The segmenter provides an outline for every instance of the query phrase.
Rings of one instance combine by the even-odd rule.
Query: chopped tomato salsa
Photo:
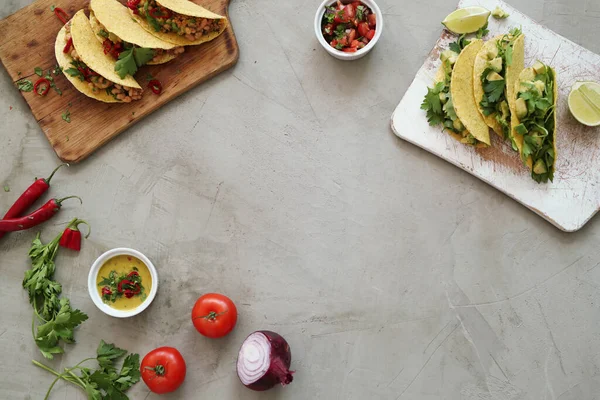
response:
[[[322,22],[322,32],[325,39],[332,47],[338,50],[346,52],[355,52],[363,48],[374,38],[376,31],[376,16],[370,8],[360,1],[355,1],[344,4],[339,0],[331,6],[327,7]]]

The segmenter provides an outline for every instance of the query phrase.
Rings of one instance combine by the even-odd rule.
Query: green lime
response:
[[[487,9],[479,6],[471,6],[473,7],[460,8],[449,14],[442,23],[447,29],[456,34],[464,34],[476,32],[487,24],[491,12]]]
[[[569,108],[573,116],[581,123],[588,126],[600,126],[600,84],[593,82],[577,82],[572,88],[568,98],[568,102]]]

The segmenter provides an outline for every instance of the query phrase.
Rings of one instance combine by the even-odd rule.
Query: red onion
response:
[[[237,372],[240,380],[247,388],[257,391],[262,391],[270,389],[279,383],[284,386],[292,382],[294,371],[289,370],[291,362],[291,353],[289,345],[282,336],[270,331],[257,331],[248,336],[241,346],[238,357],[237,364]]]

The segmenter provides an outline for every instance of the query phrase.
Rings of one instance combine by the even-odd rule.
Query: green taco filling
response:
[[[505,35],[497,42],[497,46],[487,53],[487,65],[480,78],[483,86],[484,95],[480,102],[481,109],[485,116],[493,115],[502,128],[504,138],[510,138],[512,143],[513,149],[517,150],[517,146],[512,137],[510,123],[510,110],[508,102],[506,98],[506,78],[507,67],[512,65],[515,40],[522,34],[521,29],[515,28]]]
[[[530,155],[532,160],[532,177],[537,183],[553,181],[555,156],[554,146],[555,134],[555,100],[554,96],[555,86],[555,80],[554,71],[549,67],[538,61],[533,67],[525,70],[521,73],[518,92],[515,107],[517,116],[521,123],[515,127],[515,131],[523,136],[523,144],[521,154],[522,159],[525,163]]]
[[[214,32],[220,32],[225,22],[221,19],[213,19],[192,17],[174,12],[160,5],[154,0],[142,0],[136,4],[134,12],[146,19],[148,23],[156,32],[173,33],[183,37],[192,42],[200,39],[204,36]]]
[[[465,127],[458,117],[455,111],[451,94],[451,79],[453,68],[459,55],[462,51],[470,42],[464,39],[464,34],[455,42],[450,44],[450,49],[446,50],[441,54],[442,66],[444,73],[444,78],[432,87],[429,87],[422,104],[420,108],[427,112],[427,118],[430,125],[433,126],[442,125],[444,129],[461,137],[460,142],[469,145],[477,145],[482,143],[471,134]]]

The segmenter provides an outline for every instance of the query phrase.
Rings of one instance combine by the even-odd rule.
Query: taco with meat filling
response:
[[[184,52],[184,47],[163,40],[149,33],[132,18],[127,8],[116,0],[91,0],[89,5],[90,11],[90,23],[99,41],[103,44],[104,52],[112,55],[117,61],[121,53],[136,52],[134,56],[141,52],[151,54],[144,58],[152,57],[145,63],[152,65],[162,64],[172,60]],[[132,71],[125,71],[133,75]],[[135,67],[141,66],[136,63]]]
[[[484,44],[481,40],[467,41],[462,37],[456,42],[451,44],[449,49],[442,52],[441,57],[442,63],[436,75],[433,88],[429,88],[421,107],[427,112],[427,118],[430,125],[442,125],[445,132],[455,139],[464,144],[479,147],[485,147],[490,145],[489,129],[478,110],[473,93],[473,68],[476,55]]]
[[[55,55],[65,77],[81,92],[91,98],[108,103],[131,102],[142,98],[142,89],[135,79],[130,76],[120,77],[115,71],[115,61],[110,54],[105,54],[102,45],[96,38],[88,19],[85,15],[83,10],[79,10],[73,17],[58,33],[55,44]]]
[[[511,122],[514,139],[522,160],[531,171],[532,178],[539,183],[545,183],[553,180],[557,156],[556,139],[557,114],[556,109],[558,97],[557,75],[554,69],[538,60],[532,67],[522,70],[519,75],[514,87],[515,93],[514,101],[515,111]]]
[[[519,73],[524,69],[524,36],[520,29],[516,28],[504,35],[500,35],[485,43],[476,56],[474,70],[474,93],[478,108],[486,124],[501,137],[512,141],[513,148],[517,150],[511,131],[511,114],[514,114],[514,89]]]
[[[127,6],[134,17],[144,29],[162,40],[181,46],[188,45],[198,45],[215,39],[226,29],[228,22],[226,17],[214,13],[188,0],[127,0]]]

